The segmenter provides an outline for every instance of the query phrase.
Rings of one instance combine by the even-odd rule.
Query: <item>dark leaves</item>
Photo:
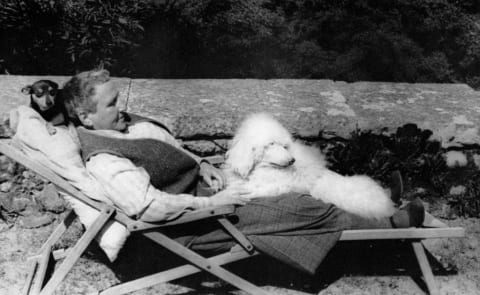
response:
[[[330,150],[328,155],[332,165],[332,169],[337,171],[342,174],[350,175],[355,174],[367,174],[387,184],[392,170],[400,170],[404,176],[417,178],[419,180],[427,182],[439,188],[440,184],[436,182],[433,176],[440,173],[447,168],[443,159],[439,143],[434,141],[429,140],[432,133],[428,130],[422,130],[413,124],[407,124],[397,129],[396,133],[389,136],[380,134],[376,134],[371,131],[363,131],[357,130],[351,134],[351,138],[348,141],[337,143],[335,147]]]

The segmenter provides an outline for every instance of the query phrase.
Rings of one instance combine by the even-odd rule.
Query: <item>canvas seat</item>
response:
[[[100,212],[93,225],[88,228],[77,242],[74,247],[68,250],[62,250],[52,251],[54,244],[62,235],[75,218],[75,214],[71,212],[56,228],[38,252],[31,260],[31,269],[24,290],[23,294],[52,294],[94,238],[102,229],[108,221],[113,219],[124,225],[132,232],[138,232],[168,250],[186,259],[189,263],[162,272],[117,285],[105,290],[99,291],[99,294],[123,294],[180,278],[202,271],[206,271],[240,289],[252,294],[269,294],[265,290],[243,279],[222,267],[222,265],[250,257],[259,254],[245,236],[240,232],[224,217],[233,212],[233,206],[225,206],[192,211],[187,213],[172,221],[156,223],[147,223],[132,219],[118,210],[113,206],[94,200],[78,190],[67,181],[48,168],[29,158],[8,139],[1,139],[0,144],[0,152],[42,176],[57,186],[61,190]],[[352,230],[344,231],[340,237],[340,241],[365,240],[380,240],[391,239],[404,240],[411,244],[427,287],[430,294],[438,294],[433,275],[422,240],[434,238],[442,238],[463,237],[465,233],[463,228],[456,227],[451,228],[427,214],[424,228]],[[194,222],[206,218],[215,218],[236,241],[237,245],[229,251],[210,258],[206,258],[182,245],[162,233],[162,228],[189,222]],[[48,267],[51,261],[64,259],[46,282]],[[215,158],[210,160],[214,162],[222,159]]]
[[[248,240],[224,217],[233,212],[233,206],[224,206],[208,208],[187,212],[175,219],[167,222],[149,223],[132,219],[115,208],[92,199],[82,193],[65,180],[47,168],[27,157],[7,140],[3,139],[0,143],[0,152],[42,176],[57,186],[59,190],[63,191],[99,211],[99,215],[91,227],[86,230],[72,249],[65,251],[52,251],[53,246],[72,223],[76,215],[71,211],[52,233],[36,255],[31,259],[32,266],[23,294],[52,294],[71,268],[94,238],[102,229],[108,220],[113,219],[124,225],[132,232],[140,232],[145,236],[165,248],[189,261],[191,264],[178,267],[128,283],[122,284],[100,292],[100,294],[122,294],[149,287],[156,284],[173,280],[204,270],[243,290],[253,294],[268,294],[267,292],[221,267],[221,265],[258,254]],[[238,246],[225,253],[207,259],[192,251],[161,233],[161,228],[200,220],[206,218],[215,218],[236,241]],[[57,267],[48,281],[44,282],[48,266],[51,258],[64,258],[63,262]]]

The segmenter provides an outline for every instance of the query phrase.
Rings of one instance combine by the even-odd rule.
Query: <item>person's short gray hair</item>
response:
[[[91,99],[95,94],[95,86],[103,84],[110,80],[110,72],[104,69],[96,69],[79,73],[74,76],[68,81],[64,85],[61,91],[67,110],[69,118],[76,124],[79,125],[78,110],[81,110],[89,113],[96,112],[96,103]]]

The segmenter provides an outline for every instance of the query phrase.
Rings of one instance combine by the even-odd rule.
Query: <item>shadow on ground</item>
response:
[[[303,292],[316,294],[343,276],[411,276],[422,290],[427,291],[426,286],[421,278],[420,270],[410,245],[400,241],[378,241],[371,243],[363,241],[347,242],[343,241],[338,244],[328,255],[315,275],[306,274],[265,256],[259,256],[229,264],[226,268],[257,285],[262,286],[270,286]],[[183,259],[161,248],[143,236],[138,235],[130,238],[122,250],[116,262],[110,264],[96,244],[92,244],[87,252],[90,259],[99,261],[110,267],[120,281],[125,282],[164,270],[185,263]],[[204,272],[174,281],[174,283],[194,290],[183,294],[223,294],[235,291],[235,288],[211,275]],[[429,255],[429,259],[435,275],[449,275],[458,273],[456,269],[443,267],[433,256]]]

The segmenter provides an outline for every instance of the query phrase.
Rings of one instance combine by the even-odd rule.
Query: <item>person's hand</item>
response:
[[[224,188],[226,184],[226,178],[223,172],[219,169],[206,162],[202,162],[200,165],[200,169],[199,174],[203,179],[214,191],[218,191]]]
[[[210,201],[212,202],[212,206],[229,205],[244,205],[250,201],[250,198],[251,192],[244,189],[238,188],[228,188],[224,190],[217,193],[210,197]]]

